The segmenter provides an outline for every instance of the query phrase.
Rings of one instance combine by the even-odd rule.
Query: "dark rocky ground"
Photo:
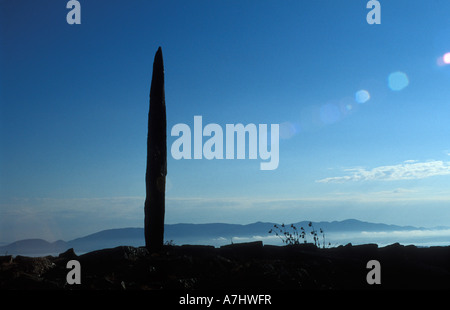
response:
[[[380,248],[372,244],[356,246],[349,245],[326,249],[319,249],[312,245],[286,246],[270,246],[257,242],[244,244],[235,244],[216,248],[208,246],[165,246],[161,252],[149,253],[146,248],[125,246],[97,251],[78,256],[70,250],[56,257],[52,256],[34,258],[22,256],[0,256],[0,289],[55,290],[156,290],[167,289],[200,290],[222,289],[227,290],[251,289],[258,290],[325,290],[360,289],[364,290],[407,289],[450,290],[450,247],[440,247],[420,248],[395,244]],[[369,285],[366,280],[366,275],[370,270],[365,267],[369,260],[378,260],[381,265],[381,285]],[[66,268],[67,262],[72,259],[79,260],[81,267],[81,284],[67,285],[66,276],[70,270]]]

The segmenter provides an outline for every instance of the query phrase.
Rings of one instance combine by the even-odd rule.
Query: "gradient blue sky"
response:
[[[302,220],[329,221],[350,218],[391,224],[425,226],[450,225],[450,65],[443,62],[443,56],[450,51],[450,2],[446,0],[423,1],[381,0],[381,25],[368,25],[366,0],[342,1],[137,1],[81,1],[81,25],[67,25],[66,1],[0,0],[0,243],[26,238],[70,239],[103,229],[132,226],[143,227],[148,100],[153,58],[158,46],[162,46],[165,66],[168,131],[168,151],[176,137],[170,137],[170,130],[177,123],[193,124],[193,115],[203,115],[203,124],[280,124],[280,156],[278,170],[259,171],[260,160],[174,160],[169,152],[166,203],[166,223],[202,223],[209,222],[248,223],[259,221],[294,222]],[[399,78],[407,78],[407,83],[398,88]]]

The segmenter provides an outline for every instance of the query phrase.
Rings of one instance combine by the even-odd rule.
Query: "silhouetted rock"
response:
[[[0,264],[7,264],[11,263],[13,259],[12,255],[7,255],[5,256],[0,256]]]
[[[450,289],[450,247],[419,248],[412,246],[393,245],[380,248],[376,245],[346,246],[322,249],[309,245],[280,246],[264,245],[260,242],[234,244],[217,248],[210,246],[189,245],[179,246],[164,246],[158,251],[150,251],[145,247],[136,247],[124,246],[91,252],[75,257],[81,264],[81,284],[70,285],[66,283],[67,263],[76,254],[69,250],[56,257],[42,257],[6,256],[0,257],[0,289],[111,289],[115,290],[178,289],[200,290],[205,289],[253,289],[276,290],[328,289]],[[368,270],[366,266],[367,262],[375,259],[381,263],[381,285],[369,285],[366,280]]]
[[[64,252],[58,255],[59,258],[64,259],[69,259],[67,260],[76,259],[78,257],[74,251],[74,250],[72,247]]]
[[[224,255],[233,256],[247,257],[254,256],[260,256],[262,253],[263,249],[263,245],[262,241],[253,241],[255,242],[242,243],[238,243],[226,245],[220,247],[220,253]]]
[[[165,196],[165,188],[167,169],[166,119],[165,95],[164,86],[164,69],[162,51],[160,46],[155,55],[153,66],[153,70],[150,94],[150,104],[148,118],[147,157],[146,184],[145,217],[144,224],[146,246],[151,249],[157,250],[162,247],[164,239]]]

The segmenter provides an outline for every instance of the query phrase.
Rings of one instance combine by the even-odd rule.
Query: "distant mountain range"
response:
[[[29,239],[17,241],[4,246],[0,246],[0,255],[54,255],[65,251],[71,248],[78,254],[100,249],[114,247],[122,245],[141,246],[145,245],[143,228],[121,228],[105,230],[69,241],[48,242],[41,239]],[[246,225],[217,223],[203,224],[165,224],[165,239],[178,245],[183,244],[206,244],[217,245],[218,241],[229,244],[243,238],[251,238],[256,236],[267,237],[269,230],[273,228],[275,223],[258,222]],[[322,229],[327,234],[332,233],[355,232],[388,232],[397,231],[428,230],[421,227],[391,225],[365,222],[352,219],[342,221],[324,222],[311,222],[316,230]],[[310,233],[309,220],[292,224],[299,230],[301,226]],[[446,227],[436,227],[432,229],[450,229]],[[285,226],[288,230],[291,223]]]

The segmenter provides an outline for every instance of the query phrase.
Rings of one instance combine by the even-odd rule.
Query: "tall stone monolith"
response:
[[[144,210],[145,214],[144,226],[145,230],[145,239],[146,247],[152,250],[157,250],[162,247],[164,239],[165,196],[165,189],[167,169],[166,118],[165,96],[164,85],[164,69],[162,51],[159,46],[154,58],[152,79],[150,93],[150,99],[148,121],[147,154],[146,183],[146,197]]]

